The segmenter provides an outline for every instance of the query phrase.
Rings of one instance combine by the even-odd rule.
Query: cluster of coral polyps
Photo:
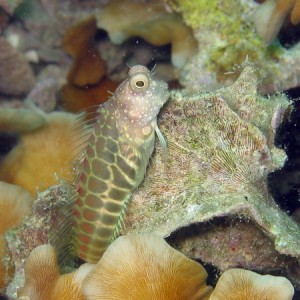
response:
[[[223,273],[214,291],[212,291],[212,287],[206,285],[207,273],[202,266],[171,247],[161,237],[151,234],[141,234],[122,236],[112,243],[97,264],[84,264],[74,272],[60,275],[54,248],[49,245],[41,245],[32,251],[25,264],[25,284],[18,292],[19,299],[44,300],[70,299],[79,300],[113,299],[117,300],[136,299],[150,300],[154,299],[161,300],[200,300],[255,299],[278,300],[291,300],[294,292],[293,286],[286,278],[267,275],[263,276],[250,271],[239,269],[233,269]]]

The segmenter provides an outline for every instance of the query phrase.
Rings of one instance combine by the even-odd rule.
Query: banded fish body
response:
[[[169,96],[168,88],[165,82],[153,79],[149,70],[145,66],[138,65],[130,68],[127,79],[122,82],[109,101],[100,106],[97,119],[91,131],[86,150],[82,160],[82,167],[77,186],[78,196],[73,213],[74,217],[74,240],[78,256],[85,261],[93,263],[97,262],[110,244],[117,236],[127,205],[133,191],[137,188],[144,178],[149,159],[153,152],[155,139],[155,131],[159,132],[157,125],[157,115]]]

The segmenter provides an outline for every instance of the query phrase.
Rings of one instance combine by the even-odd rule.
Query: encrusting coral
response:
[[[14,267],[13,262],[9,258],[7,246],[6,241],[4,235],[7,230],[17,226],[21,224],[26,215],[30,214],[30,207],[33,199],[28,192],[20,187],[3,182],[0,182],[0,291],[4,289],[13,273]]]
[[[284,152],[273,145],[274,130],[272,124],[280,103],[283,110],[290,104],[284,95],[275,95],[281,99],[270,101],[256,94],[255,81],[256,74],[251,66],[247,66],[234,86],[211,93],[203,93],[187,94],[183,91],[175,91],[161,113],[159,124],[168,144],[168,154],[167,169],[164,174],[164,158],[161,149],[157,148],[143,185],[133,195],[131,205],[124,220],[125,226],[123,233],[151,232],[166,237],[181,228],[194,224],[202,224],[220,218],[251,220],[272,241],[277,252],[300,259],[300,234],[299,227],[285,212],[280,210],[272,198],[267,185],[268,174],[284,164],[286,157]],[[224,251],[217,267],[224,271],[227,266],[227,255],[235,255]],[[214,241],[208,251],[212,251],[221,240],[211,237]],[[235,267],[248,261],[242,262],[235,258]],[[256,112],[261,115],[260,120],[255,119]],[[234,104],[234,99],[243,105]],[[200,250],[197,258],[202,259]],[[243,107],[249,115],[243,114]],[[218,248],[222,250],[223,244],[219,244]],[[245,256],[245,260],[254,258]]]
[[[108,32],[109,36],[113,43],[120,44],[131,37],[139,37],[153,45],[160,46],[172,44],[172,50],[171,59],[174,66],[182,68],[186,62],[197,50],[197,43],[193,35],[191,28],[185,25],[180,15],[176,13],[168,13],[165,8],[163,1],[157,0],[153,0],[145,2],[116,0],[111,1],[96,15],[98,28],[104,29]]]
[[[170,299],[174,300],[185,299],[209,299],[212,288],[206,285],[205,281],[207,277],[205,269],[199,264],[186,257],[182,254],[168,245],[161,237],[150,234],[142,234],[140,235],[131,235],[120,237],[110,245],[98,263],[88,276],[83,285],[83,292],[87,299],[91,300],[102,299],[113,299],[118,300],[125,299],[145,299],[143,300],[158,299],[163,300]]]
[[[259,87],[260,91],[264,93],[272,93],[287,90],[298,86],[300,81],[300,43],[296,44],[294,47],[287,49],[280,45],[280,43],[274,43],[266,47],[265,41],[260,37],[254,28],[253,17],[255,11],[259,5],[255,1],[233,0],[213,0],[209,1],[205,0],[165,0],[175,11],[181,13],[186,24],[192,27],[199,46],[196,54],[189,60],[180,73],[180,83],[187,88],[197,90],[201,88],[204,90],[212,90],[222,85],[229,85],[237,78],[241,70],[234,70],[234,66],[241,64],[247,57],[256,64],[265,76],[262,77]],[[293,64],[293,68],[289,67]]]
[[[231,269],[223,273],[219,279],[215,288],[209,299],[212,300],[245,300],[249,299],[278,300],[291,300],[294,293],[294,288],[287,278],[268,275],[260,275],[254,272],[242,269]]]
[[[38,129],[24,133],[20,136],[20,140],[18,144],[4,159],[0,168],[0,180],[18,185],[26,189],[34,196],[38,190],[43,190],[57,183],[58,178],[71,182],[74,178],[73,165],[77,155],[83,149],[86,136],[84,127],[82,123],[83,116],[77,116],[72,114],[60,112],[56,112],[45,115],[46,124]]]
[[[299,24],[300,20],[300,0],[266,0],[263,4],[259,6],[254,16],[254,22],[257,31],[268,45],[276,36],[280,30],[285,21],[289,16],[291,24],[295,25]]]
[[[23,55],[15,49],[2,37],[0,37],[0,93],[8,95],[23,95],[30,91],[33,86],[34,86],[35,80],[33,72],[29,64]]]

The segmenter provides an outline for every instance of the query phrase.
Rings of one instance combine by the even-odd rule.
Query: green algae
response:
[[[208,42],[210,49],[206,60],[204,64],[208,70],[216,73],[218,81],[226,80],[230,77],[236,79],[239,73],[226,74],[234,65],[242,63],[247,58],[251,61],[261,64],[266,61],[277,60],[284,51],[283,47],[278,43],[274,43],[267,47],[264,42],[255,31],[251,15],[254,9],[249,12],[249,4],[245,5],[241,0],[230,0],[226,1],[218,0],[173,0],[170,4],[176,11],[181,12],[186,23],[193,28],[197,36],[199,43],[199,49],[208,46],[203,44]],[[269,66],[267,73],[277,73],[281,71],[274,66]]]

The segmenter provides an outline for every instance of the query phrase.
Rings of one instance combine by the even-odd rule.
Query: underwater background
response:
[[[300,299],[300,206],[299,201],[300,171],[300,42],[300,0],[131,0],[2,0],[0,6],[0,299],[223,299]]]

